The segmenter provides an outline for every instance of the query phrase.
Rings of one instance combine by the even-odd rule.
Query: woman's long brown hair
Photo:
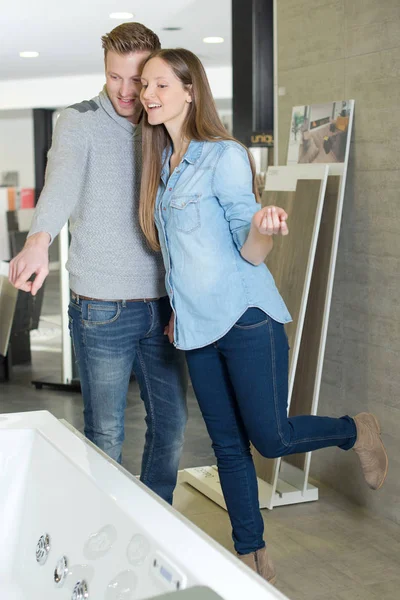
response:
[[[148,58],[145,64],[153,58],[157,57],[161,59],[169,66],[185,88],[190,88],[192,98],[182,130],[182,139],[214,142],[224,140],[237,141],[226,130],[219,117],[203,65],[196,55],[184,48],[156,50]],[[154,219],[155,202],[162,169],[162,158],[164,150],[169,150],[172,144],[170,137],[164,125],[151,126],[148,122],[147,114],[144,110],[143,123],[143,166],[141,184],[139,212],[139,219],[141,227],[150,247],[156,251],[160,251],[160,246]],[[253,191],[257,199],[258,195],[255,179],[255,170],[253,157],[246,147],[253,175]]]

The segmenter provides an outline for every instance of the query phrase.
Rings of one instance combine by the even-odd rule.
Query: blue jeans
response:
[[[235,548],[239,554],[247,554],[263,547],[263,520],[259,509],[257,479],[250,449],[250,441],[263,456],[270,458],[311,451],[330,446],[338,446],[346,451],[354,445],[356,437],[355,423],[351,417],[332,418],[306,415],[288,418],[287,413],[288,379],[288,345],[284,326],[269,317],[259,309],[250,307],[227,334],[215,343],[186,353],[187,361],[192,382],[212,443],[216,457],[221,485],[231,521]]]
[[[146,411],[146,431],[140,478],[142,482],[171,504],[183,445],[187,414],[186,401],[187,379],[184,355],[173,347],[164,334],[164,328],[169,321],[171,310],[167,297],[154,301],[131,302],[119,301],[84,300],[73,294],[69,309],[70,330],[79,371],[84,404],[84,425],[86,437],[116,461],[121,462],[121,451],[124,438],[124,416],[128,389],[131,373],[135,374]]]

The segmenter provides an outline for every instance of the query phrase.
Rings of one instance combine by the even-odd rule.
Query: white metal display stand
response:
[[[259,478],[258,477],[259,499],[260,508],[264,508],[271,509],[278,506],[314,501],[318,500],[318,488],[305,481],[304,473],[295,467],[287,463],[282,463],[282,468],[277,479],[271,484]],[[181,477],[181,481],[189,484],[226,510],[226,506],[221,489],[217,467],[214,465],[203,467],[191,468],[183,470]]]
[[[71,384],[73,379],[72,358],[72,349],[71,340],[69,332],[68,308],[70,299],[69,274],[65,266],[68,258],[69,241],[68,226],[68,222],[62,229],[59,235],[60,284],[61,312],[62,344],[62,354],[61,379],[63,384]]]
[[[322,375],[330,313],[335,271],[339,241],[341,223],[347,171],[349,144],[348,145],[344,164],[336,164],[329,165],[329,175],[340,175],[340,183],[337,209],[334,227],[334,231],[329,272],[325,305],[323,315],[323,323],[320,341],[319,352],[319,357],[315,381],[311,414],[316,416],[318,407]],[[305,467],[305,477],[308,481],[309,476],[312,452],[306,454]],[[354,111],[352,111],[349,130],[351,133],[352,120]]]
[[[58,237],[59,250],[60,280],[60,301],[62,342],[61,361],[61,379],[57,381],[47,380],[47,379],[32,381],[37,389],[44,387],[65,391],[73,391],[80,392],[80,382],[73,377],[73,360],[72,345],[69,330],[68,308],[70,300],[69,275],[65,265],[68,259],[69,245],[69,231],[67,222],[62,229]],[[60,109],[53,112],[53,131],[60,113]]]
[[[80,385],[79,381],[73,378],[73,363],[72,346],[69,331],[68,306],[70,301],[69,274],[65,266],[68,258],[69,243],[68,222],[62,229],[58,237],[59,251],[60,275],[60,299],[61,321],[62,344],[61,359],[61,376],[60,380],[54,381],[50,379],[33,380],[32,382],[38,390],[46,387],[63,391],[80,391]]]

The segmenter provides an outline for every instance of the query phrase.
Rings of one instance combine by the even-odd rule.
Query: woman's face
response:
[[[176,130],[182,126],[192,99],[189,91],[187,91],[168,64],[159,57],[156,57],[147,62],[143,70],[141,80],[142,84],[141,101],[148,115],[148,120],[151,125],[165,124],[167,128],[172,127]]]

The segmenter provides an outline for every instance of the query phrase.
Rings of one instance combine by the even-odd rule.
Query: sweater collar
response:
[[[99,102],[101,106],[109,116],[134,137],[141,136],[142,126],[141,122],[136,125],[133,124],[124,117],[117,114],[111,101],[109,98],[105,84],[102,90],[99,95]]]

